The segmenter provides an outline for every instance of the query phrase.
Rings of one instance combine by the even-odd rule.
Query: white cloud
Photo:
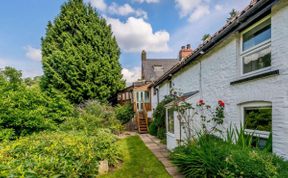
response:
[[[198,20],[203,17],[203,16],[208,15],[210,14],[209,7],[210,6],[204,5],[199,5],[193,12],[190,16],[189,19],[190,22],[193,22]]]
[[[224,7],[222,5],[218,4],[215,6],[215,9],[216,11],[220,11],[224,9]]]
[[[8,66],[16,68],[18,70],[22,71],[23,77],[32,77],[39,76],[43,74],[41,66],[42,65],[38,62],[37,62],[30,60],[29,61],[25,60],[19,59],[0,57],[0,69],[5,67]]]
[[[116,37],[117,41],[121,48],[122,49],[127,52],[138,52],[143,49],[153,52],[160,52],[167,51],[169,50],[168,43],[170,37],[169,33],[165,31],[161,31],[153,32],[152,26],[141,18],[139,18],[129,17],[127,21],[123,23],[118,19],[111,18],[107,18],[107,23],[111,24],[113,32]]]
[[[144,11],[140,9],[136,9],[132,8],[129,4],[125,3],[127,4],[121,5],[121,6],[113,2],[108,8],[107,11],[107,13],[118,15],[124,16],[131,15],[135,15],[137,17],[142,17],[146,19],[147,17],[147,12]]]
[[[131,69],[123,68],[121,73],[122,73],[124,79],[126,80],[126,84],[129,85],[141,78],[141,68],[139,67],[135,67]]]
[[[92,6],[96,8],[101,11],[105,11],[107,8],[107,6],[104,0],[88,0],[88,1],[91,5]]]
[[[179,14],[181,18],[188,16],[188,18],[189,22],[193,22],[196,21],[200,19],[206,15],[210,14],[209,4],[209,1],[205,0],[175,0],[176,6],[176,7],[179,11]]]
[[[181,17],[187,16],[188,15],[193,12],[193,11],[197,6],[201,4],[202,0],[175,0],[176,6],[180,11],[179,13]]]
[[[29,46],[27,46],[24,48],[26,52],[25,54],[27,58],[37,61],[41,61],[42,57],[41,53],[41,49],[35,48],[32,47],[28,45]]]
[[[148,17],[147,12],[141,9],[135,9],[130,5],[127,3],[126,3],[122,5],[118,5],[117,3],[113,2],[110,5],[106,4],[104,0],[86,0],[87,2],[91,4],[92,7],[94,7],[99,10],[103,13],[113,15],[126,16],[131,15],[129,16],[141,17],[145,19]]]
[[[159,0],[134,0],[134,2],[142,3],[146,2],[147,3],[158,3],[161,1]]]

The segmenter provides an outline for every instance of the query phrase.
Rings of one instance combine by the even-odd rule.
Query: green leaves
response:
[[[62,132],[44,132],[21,138],[17,140],[6,143],[0,144],[0,177],[78,177],[95,177],[98,173],[99,160],[108,160],[110,165],[115,165],[121,157],[119,149],[115,142],[116,140],[115,136],[111,134],[108,130],[102,129],[98,129],[93,136],[89,136],[81,132],[70,132],[66,133]]]
[[[128,122],[134,117],[134,113],[133,106],[131,103],[129,103],[122,105],[118,105],[115,107],[115,111],[116,117],[119,121],[121,121],[122,124],[126,124]]]
[[[4,68],[6,69],[0,72],[0,80],[2,84],[0,87],[0,129],[2,130],[0,134],[0,140],[10,139],[14,139],[21,136],[48,129],[55,129],[58,124],[62,123],[64,118],[71,115],[73,110],[73,106],[62,96],[58,92],[53,92],[53,95],[49,96],[45,93],[40,90],[39,86],[28,86],[24,83],[20,77],[23,75],[18,71],[12,68]]]
[[[189,144],[182,146],[178,147],[172,152],[170,156],[173,162],[180,170],[186,177],[287,177],[287,169],[288,163],[274,155],[257,149],[247,148],[249,147],[242,148],[241,146],[232,144],[232,143],[223,141],[220,139],[210,135],[203,135],[197,140]]]
[[[120,50],[110,28],[106,23],[105,19],[100,17],[93,9],[90,5],[84,4],[82,0],[70,0],[62,6],[60,15],[56,17],[53,23],[49,22],[47,28],[46,34],[42,41],[42,48],[44,76],[41,83],[44,89],[54,88],[63,92],[68,99],[74,103],[80,103],[86,100],[93,99],[104,101],[108,99],[120,89],[124,88],[124,81],[122,80],[121,67],[119,61]]]

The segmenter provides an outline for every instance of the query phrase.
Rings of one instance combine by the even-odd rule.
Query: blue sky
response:
[[[128,83],[140,77],[140,53],[142,49],[148,50],[148,58],[177,58],[180,47],[189,43],[194,49],[200,44],[203,34],[207,33],[212,34],[225,24],[225,21],[232,8],[240,10],[249,4],[250,0],[119,0],[115,1],[107,0],[83,0],[87,3],[90,3],[107,21],[111,25],[115,36],[121,49],[121,53],[120,61],[123,68],[122,72]],[[45,33],[47,22],[52,20],[59,14],[61,5],[66,0],[16,0],[12,1],[8,0],[2,0],[0,8],[0,68],[9,65],[23,71],[24,77],[42,75],[40,40]]]

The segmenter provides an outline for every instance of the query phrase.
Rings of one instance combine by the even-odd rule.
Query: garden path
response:
[[[169,152],[164,144],[161,143],[159,139],[149,134],[140,134],[140,137],[145,144],[158,159],[164,166],[168,173],[174,178],[183,178],[184,176],[180,174],[177,170],[176,166],[173,165],[170,161],[168,157],[169,157]]]

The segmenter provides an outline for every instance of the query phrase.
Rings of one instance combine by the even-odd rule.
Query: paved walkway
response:
[[[172,164],[168,158],[169,154],[169,151],[167,150],[165,145],[161,144],[159,139],[155,137],[148,134],[140,134],[140,137],[145,144],[162,163],[167,171],[172,177],[177,178],[181,178],[185,177],[183,176],[178,172],[176,167],[173,165]]]

